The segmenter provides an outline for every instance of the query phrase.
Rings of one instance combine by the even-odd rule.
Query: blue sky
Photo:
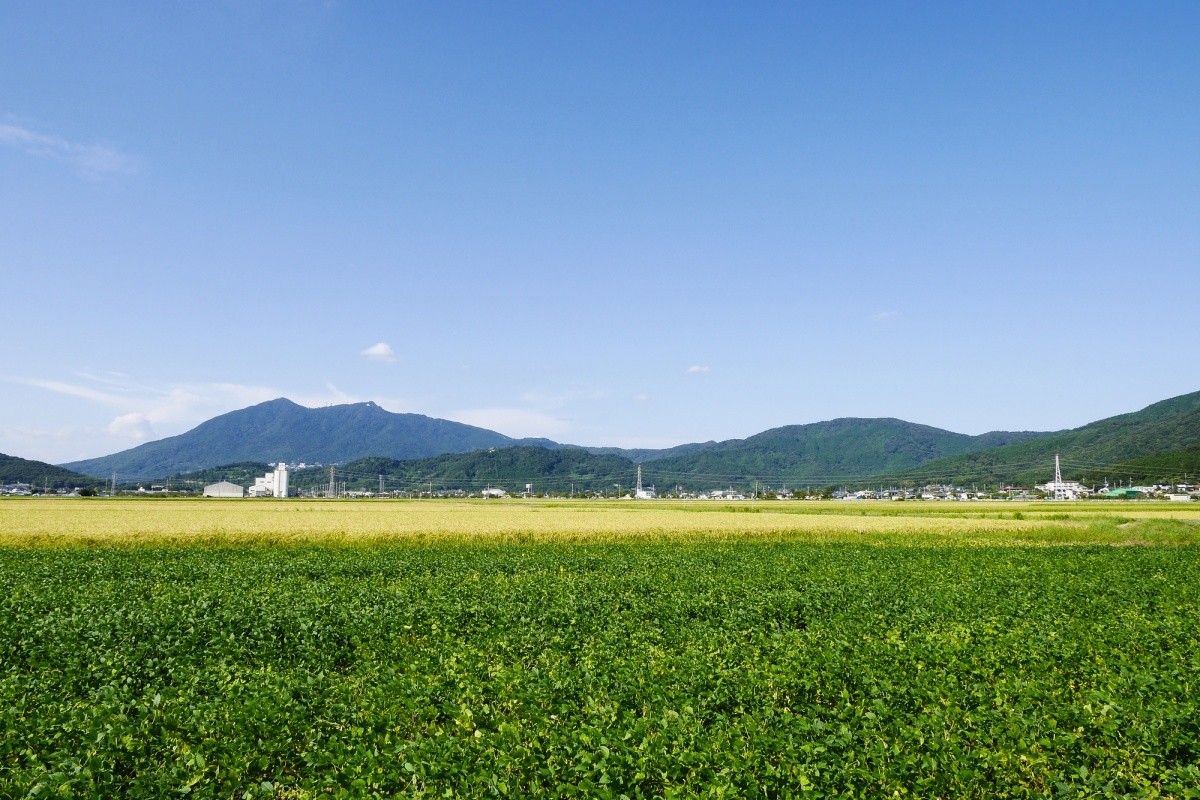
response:
[[[767,428],[844,416],[893,416],[963,432],[1071,427],[1200,388],[1196,290],[1200,249],[1200,3],[715,3],[17,2],[0,4],[0,287],[7,335],[0,367],[0,452],[58,462],[104,454],[185,430],[216,414],[282,395],[310,405],[373,399],[387,409],[457,419],[511,434],[594,445],[655,446],[749,435]]]

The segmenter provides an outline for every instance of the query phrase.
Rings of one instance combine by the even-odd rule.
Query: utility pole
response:
[[[336,492],[335,479],[335,468],[331,465],[330,470],[329,487],[327,497],[334,497]]]
[[[381,497],[384,493],[384,477],[382,473],[378,475],[379,479],[379,494]]]

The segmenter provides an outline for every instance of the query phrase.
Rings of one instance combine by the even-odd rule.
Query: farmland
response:
[[[605,796],[1105,796],[1196,797],[1200,779],[1200,528],[1189,505],[788,504],[82,501],[0,501],[0,795],[40,797]]]

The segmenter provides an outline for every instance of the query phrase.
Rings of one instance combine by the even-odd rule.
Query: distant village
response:
[[[1076,481],[1064,481],[1056,459],[1054,480],[1028,487],[1005,485],[989,488],[968,487],[935,483],[917,487],[882,487],[871,489],[852,489],[776,486],[755,482],[753,486],[696,491],[677,485],[662,493],[653,486],[643,486],[641,465],[629,486],[617,484],[603,490],[580,491],[541,487],[531,482],[514,491],[490,485],[478,489],[438,488],[433,483],[409,488],[385,489],[381,475],[379,490],[350,489],[330,471],[329,485],[298,490],[290,485],[291,467],[281,461],[247,487],[225,480],[199,487],[188,482],[138,485],[134,488],[120,487],[114,482],[103,490],[83,488],[50,488],[19,482],[0,485],[0,495],[25,496],[37,494],[70,497],[93,495],[143,496],[148,495],[199,495],[209,498],[281,498],[292,497],[352,499],[396,498],[462,498],[501,499],[517,497],[642,500],[665,499],[727,501],[767,500],[809,501],[827,500],[842,501],[1076,501],[1100,499],[1191,501],[1200,498],[1200,484],[1184,483],[1087,487]],[[321,465],[297,464],[297,470]]]

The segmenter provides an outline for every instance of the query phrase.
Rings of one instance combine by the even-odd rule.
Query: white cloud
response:
[[[888,322],[900,316],[900,311],[888,310],[886,311],[882,311],[872,315],[872,320],[879,322]]]
[[[397,356],[389,345],[383,342],[380,342],[361,351],[361,355],[368,359],[388,363],[393,363],[397,361]]]
[[[537,411],[515,408],[486,408],[452,412],[447,415],[448,419],[493,430],[515,438],[536,437],[553,438],[571,430],[570,420]]]
[[[34,156],[62,162],[73,166],[81,176],[93,179],[135,174],[142,168],[141,159],[121,152],[111,145],[103,142],[87,144],[71,141],[61,137],[39,133],[21,126],[0,123],[0,145],[8,146]]]
[[[131,438],[138,441],[145,441],[155,438],[155,432],[146,414],[135,412],[116,417],[110,424],[108,428],[109,432],[119,437],[126,438]]]
[[[694,365],[687,368],[686,372],[689,374],[704,374],[709,372],[710,370],[709,366],[703,365]]]

